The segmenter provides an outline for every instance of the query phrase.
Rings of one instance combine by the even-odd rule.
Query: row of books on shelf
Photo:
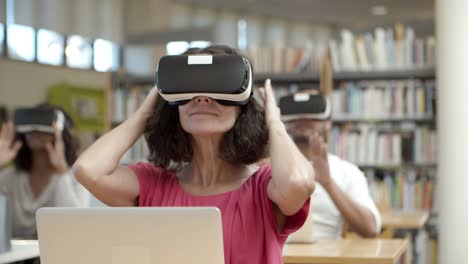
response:
[[[332,90],[330,97],[332,108],[333,119],[339,121],[380,120],[385,121],[400,120],[433,120],[435,112],[434,106],[435,86],[435,81],[425,81],[409,79],[408,80],[382,81],[374,81],[342,82],[337,89]],[[132,89],[122,88],[117,88],[113,90],[112,99],[112,120],[114,123],[121,122],[134,112],[144,99],[149,89],[144,89],[136,88]],[[298,86],[291,86],[289,87],[279,87],[275,93],[277,98],[292,93],[297,92]]]
[[[334,125],[329,142],[329,151],[345,159],[355,163],[361,166],[399,166],[405,163],[420,165],[429,164],[435,164],[436,158],[436,132],[432,127],[423,125],[419,126],[413,125],[405,128],[403,125],[391,126],[377,126],[365,124],[357,125],[335,126]]]
[[[435,81],[406,80],[401,81],[372,81],[350,82],[344,82],[340,84],[339,89],[332,90],[331,99],[332,111],[333,115],[338,117],[342,116],[368,118],[411,118],[432,117],[434,113],[433,105]]]
[[[434,207],[434,193],[436,181],[436,169],[405,169],[394,172],[387,171],[383,172],[383,176],[379,177],[374,170],[368,170],[365,172],[368,180],[370,193],[375,202],[381,210],[387,210],[389,209],[407,211],[424,210],[432,211]]]
[[[435,48],[436,42],[434,37],[418,38],[412,28],[398,24],[393,28],[383,28],[379,27],[374,30],[374,34],[369,32],[364,34],[355,35],[350,30],[341,30],[341,40],[331,40],[329,44],[330,50],[330,54],[333,70],[336,72],[342,71],[401,70],[419,68],[434,67],[435,63]]]
[[[325,43],[313,42],[307,42],[303,48],[286,47],[281,43],[274,44],[273,47],[263,47],[251,46],[244,51],[251,62],[255,73],[282,73],[289,72],[287,73],[300,72],[319,72],[320,68],[320,64],[326,52],[327,47]]]
[[[276,43],[271,46],[262,47],[251,46],[243,52],[250,58],[256,73],[313,72],[319,72],[321,61],[329,50],[331,64],[334,72],[400,70],[430,68],[435,67],[435,48],[436,42],[433,36],[423,38],[417,37],[412,28],[398,24],[393,28],[376,28],[373,33],[357,34],[345,29],[340,32],[339,39],[333,39],[326,42],[307,42],[301,48],[288,47],[283,43]]]
[[[117,88],[112,91],[111,106],[112,120],[113,124],[122,122],[128,118],[131,114],[135,112],[144,100],[149,91],[150,87],[146,88],[135,88],[131,89],[123,88]]]

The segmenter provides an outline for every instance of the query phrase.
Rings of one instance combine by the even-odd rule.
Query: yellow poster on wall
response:
[[[74,131],[80,140],[80,149],[83,150],[92,143],[104,133],[106,129],[106,119],[108,108],[104,88],[74,85],[62,82],[50,87],[48,91],[48,101],[52,104],[60,106],[71,116],[75,124]]]

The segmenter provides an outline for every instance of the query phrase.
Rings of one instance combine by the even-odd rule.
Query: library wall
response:
[[[192,26],[198,27],[215,26],[215,32],[214,41],[229,44],[237,47],[238,32],[238,21],[242,19],[247,23],[246,36],[246,42],[247,46],[271,46],[280,40],[283,45],[300,47],[304,46],[305,42],[312,40],[317,41],[324,41],[330,38],[334,32],[334,28],[330,25],[314,24],[298,21],[292,21],[284,19],[279,19],[247,12],[237,12],[231,11],[210,9],[201,7],[197,7],[181,4],[173,4],[170,9],[172,14],[169,20],[169,25],[171,29],[175,29],[186,28]]]
[[[15,8],[14,23],[29,26],[36,28],[42,28],[59,32],[63,34],[74,34],[94,38],[101,38],[115,42],[123,43],[123,4],[122,0],[102,0],[98,1],[90,0],[71,1],[53,0],[14,0]]]
[[[46,100],[48,88],[52,85],[64,81],[73,84],[100,88],[104,88],[109,78],[106,73],[97,72],[89,70],[78,70],[65,67],[58,67],[42,65],[5,59],[0,59],[0,105],[5,105],[10,109],[20,106],[25,106],[39,103]]]
[[[139,1],[124,1],[124,8],[125,11],[123,15],[125,38],[133,34],[140,34],[161,31],[169,28],[169,21],[171,6],[170,1],[166,0],[143,0]],[[140,74],[147,74],[155,71],[158,58],[164,55],[166,50],[164,44],[144,45],[130,45],[126,44],[123,57],[124,61],[124,66],[128,72]]]
[[[42,28],[58,32],[65,35],[79,35],[84,37],[105,39],[122,44],[124,40],[123,26],[124,18],[124,0],[103,0],[99,1],[87,0],[74,1],[46,0],[35,1],[27,0],[17,0],[13,2],[15,6],[14,23],[33,27],[37,29]],[[79,85],[102,88],[108,83],[108,74],[89,70],[82,70],[63,67],[57,67],[11,60],[4,58],[0,58],[0,104],[12,108],[19,106],[30,105],[46,100],[48,87],[62,81],[75,85]],[[0,21],[5,23],[5,16],[6,0],[0,0]]]
[[[169,0],[142,0],[138,1],[124,1],[124,31],[126,35],[134,33],[146,33],[166,29],[168,25],[170,10],[171,5]]]

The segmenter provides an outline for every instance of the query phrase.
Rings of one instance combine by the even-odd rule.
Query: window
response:
[[[238,41],[237,45],[239,49],[244,50],[247,48],[247,24],[246,19],[239,19],[238,22],[237,31],[238,29]]]
[[[185,41],[175,41],[167,43],[166,47],[166,51],[168,55],[178,55],[182,53],[188,49],[189,47],[189,43]]]
[[[8,25],[7,32],[7,38],[8,54],[10,58],[32,62],[35,58],[35,32],[33,28],[26,26],[11,24],[13,25]]]
[[[85,38],[78,36],[74,35],[67,38],[67,43],[65,51],[66,58],[66,62],[67,66],[75,68],[87,69],[91,69],[92,65],[92,57],[93,51],[91,41]]]
[[[208,41],[193,41],[191,42],[190,43],[190,48],[204,48],[208,47],[211,43]]]
[[[167,42],[166,49],[167,55],[179,55],[184,52],[188,49],[191,48],[204,48],[210,45],[211,43],[207,41],[194,41],[190,42],[184,41],[175,41],[171,42]]]
[[[62,65],[63,63],[64,41],[64,37],[56,32],[40,29],[38,32],[37,40],[38,42],[38,62],[46,64],[57,65]]]
[[[114,71],[118,69],[119,65],[119,49],[118,45],[107,40],[97,39],[94,43],[94,66],[95,70],[103,72],[108,71]]]
[[[4,53],[4,39],[5,41],[4,34],[4,25],[0,23],[0,55],[3,55]]]

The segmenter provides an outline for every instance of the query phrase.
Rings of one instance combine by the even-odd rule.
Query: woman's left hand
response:
[[[304,206],[304,202],[310,197],[315,187],[313,166],[310,163],[301,153],[288,134],[285,126],[281,120],[280,110],[276,102],[271,86],[271,82],[268,78],[265,83],[265,88],[259,88],[264,101],[265,117],[266,125],[269,131],[269,152],[271,159],[271,169],[272,177],[268,184],[268,196],[270,200],[276,204],[281,212],[277,212],[277,221],[280,222],[284,220],[284,216],[289,216],[295,214]]]
[[[274,94],[271,84],[271,79],[266,79],[264,87],[259,88],[260,93],[264,102],[265,115],[265,119],[267,127],[269,127],[273,124],[277,123],[278,121],[281,122],[281,116],[279,107],[277,105]]]
[[[315,133],[308,137],[309,139],[309,151],[308,155],[312,162],[316,177],[315,176],[315,180],[321,184],[322,186],[326,188],[328,184],[332,181],[329,164],[328,157],[328,149],[326,144],[321,136]]]
[[[53,146],[51,143],[46,143],[46,149],[48,153],[50,161],[55,170],[58,175],[62,175],[69,170],[69,167],[66,161],[65,154],[65,150],[64,143],[62,137],[62,133],[55,123],[54,125],[53,123],[55,142]]]

